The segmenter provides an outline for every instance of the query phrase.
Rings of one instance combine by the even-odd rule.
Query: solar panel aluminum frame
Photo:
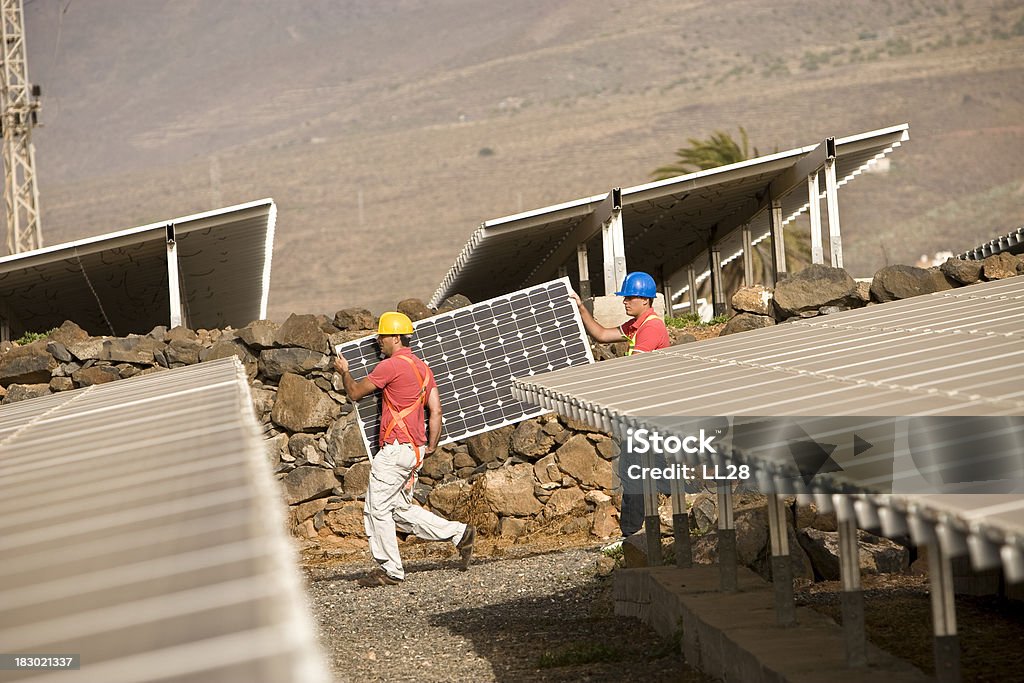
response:
[[[578,342],[578,346],[567,352],[567,361],[563,367],[592,364],[594,360],[589,340],[577,307],[569,298],[571,288],[568,278],[563,277],[415,322],[414,330],[446,324],[449,320],[453,326],[449,332],[462,329],[454,326],[455,322],[479,310],[492,309],[498,305],[531,296],[546,290],[550,291],[551,312],[555,320],[572,321],[567,327],[558,325],[550,329],[570,330],[576,334],[562,333],[558,338],[547,340],[542,337],[532,348],[547,354],[549,343],[553,342],[567,349],[570,342]],[[515,412],[503,412],[501,421],[487,422],[480,427],[449,433],[447,427],[451,415],[459,408],[465,408],[457,391],[452,394],[454,372],[465,366],[455,364],[447,376],[436,377],[443,409],[442,436],[438,445],[450,443],[551,412],[512,398],[511,390],[512,374],[504,375],[504,381],[491,375],[492,385],[488,391],[506,393],[509,400],[520,406]],[[365,378],[380,359],[374,335],[335,345],[335,353],[348,359],[355,381]],[[382,399],[381,392],[374,392],[356,403],[356,417],[367,453],[373,456],[377,451]],[[447,353],[468,356],[461,334],[456,335],[460,345],[457,349],[448,349],[440,356],[429,351],[421,352],[427,339],[414,332],[410,348],[436,373],[440,365],[447,365]],[[524,348],[521,352],[529,368],[522,376],[531,376],[551,369],[551,363],[546,367],[534,363],[535,357]],[[539,319],[539,312],[527,327],[535,329],[539,337],[542,333],[542,324],[550,315]],[[484,337],[477,334],[481,351],[486,353]],[[511,309],[515,321],[521,314],[518,309]],[[503,408],[505,399],[503,395],[496,406]],[[487,358],[487,372],[491,372],[491,357]],[[467,334],[475,347],[477,337]],[[441,334],[432,341],[442,344]],[[509,356],[501,359],[511,367]],[[518,321],[515,326],[519,333],[523,332]],[[556,306],[559,301],[565,302],[561,307]],[[484,404],[478,404],[482,413]],[[482,386],[474,383],[470,388]]]

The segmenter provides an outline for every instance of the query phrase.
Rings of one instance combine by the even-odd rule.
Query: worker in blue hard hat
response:
[[[671,344],[664,320],[654,311],[653,302],[657,294],[656,284],[652,276],[644,272],[630,272],[624,279],[620,291],[614,292],[618,296],[622,296],[625,314],[632,317],[617,328],[606,327],[597,322],[576,293],[572,295],[579,309],[582,321],[587,331],[595,341],[606,343],[625,341],[629,343],[628,356],[637,353],[648,352],[667,347]]]
[[[628,355],[653,351],[671,346],[665,322],[653,309],[653,301],[657,294],[656,284],[652,276],[644,272],[633,272],[626,276],[619,291],[614,294],[624,297],[623,302],[625,313],[632,317],[617,328],[608,328],[597,322],[578,296],[573,292],[572,297],[576,303],[586,330],[595,341],[606,343],[625,341],[629,343]],[[637,464],[637,455],[622,447],[618,459],[619,478],[622,485],[622,499],[619,523],[623,538],[633,535],[644,526],[644,498],[640,482],[627,477],[630,465]],[[606,547],[613,548],[621,545],[622,539]]]

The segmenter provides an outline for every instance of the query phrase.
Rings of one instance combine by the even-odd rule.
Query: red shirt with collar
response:
[[[427,380],[426,397],[436,385],[433,375],[428,366],[407,347],[402,347],[394,351],[392,356],[380,362],[368,376],[369,380],[383,392],[385,398],[399,411],[415,403],[417,407],[405,417],[405,421],[409,433],[398,424],[391,432],[388,442],[413,443],[419,447],[427,443],[425,422],[424,403],[420,396],[420,383],[411,365],[399,356],[410,356],[421,376]],[[380,444],[384,445],[384,436],[393,420],[392,413],[387,409],[386,404],[382,407],[380,437]]]
[[[622,324],[619,328],[624,337],[628,338],[635,335],[635,344],[631,352],[648,352],[669,347],[671,344],[665,323],[660,317],[656,316],[655,311],[652,307],[645,313]]]

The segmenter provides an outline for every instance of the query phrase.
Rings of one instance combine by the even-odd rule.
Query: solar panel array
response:
[[[676,435],[700,416],[846,416],[877,417],[884,427],[894,416],[1012,418],[1024,415],[1024,395],[1019,378],[1024,365],[1024,277],[1017,277],[772,327],[602,363],[600,367],[572,369],[514,382],[514,396],[615,432],[641,427]],[[799,498],[832,508],[834,494],[858,494],[857,515],[866,528],[876,528],[879,521],[892,533],[910,528],[917,542],[935,534],[952,556],[969,553],[976,569],[988,568],[1001,560],[1010,581],[1024,580],[1024,505],[1014,501],[1024,484],[1019,477],[1002,482],[1004,494],[993,492],[993,482],[983,482],[986,493],[950,493],[968,490],[972,483],[954,481],[965,456],[978,459],[992,454],[969,453],[946,463],[936,462],[928,485],[883,495],[843,472],[833,471],[816,476]],[[745,460],[742,453],[701,456],[712,464],[749,464],[760,485],[768,490],[777,478],[800,482],[800,472],[791,464],[765,454]],[[891,481],[902,482],[910,475],[894,457]],[[1018,439],[1020,419],[1008,423]],[[846,444],[857,457],[856,441]],[[935,476],[952,486],[934,485]]]
[[[0,681],[29,680],[38,683],[177,681],[182,682],[321,682],[329,680],[286,535],[282,501],[266,457],[243,367],[230,358],[0,406],[0,643],[4,653],[80,655],[80,670],[0,671]]]
[[[239,327],[266,316],[277,208],[271,198],[253,202],[169,220],[27,252],[0,257],[0,300],[8,309],[10,318],[21,327],[11,330],[15,338],[23,331],[44,330],[59,326],[64,320],[71,319],[93,334],[147,333],[156,325],[168,325],[170,315],[167,266],[167,224],[175,225],[180,285],[187,326],[193,329]]]
[[[1005,235],[992,240],[957,256],[962,259],[982,260],[993,255],[1006,252],[1017,255],[1024,254],[1024,225]]]
[[[439,443],[447,443],[544,414],[546,410],[512,398],[511,379],[593,363],[590,346],[575,303],[570,300],[568,279],[562,278],[415,322],[411,348],[433,371],[442,404],[442,435]],[[349,362],[353,376],[357,381],[368,375],[382,358],[374,336],[338,345],[337,349]],[[381,392],[375,392],[356,404],[358,421],[369,453],[377,453],[379,440]]]
[[[663,266],[671,272],[691,262],[703,268],[707,262],[707,234],[748,206],[760,202],[772,181],[816,147],[812,145],[711,169],[700,171],[661,181],[621,189],[623,232],[631,269],[657,273]],[[574,229],[606,198],[607,190],[600,194],[485,222],[471,236],[430,300],[435,307],[455,292],[479,299],[499,291],[503,283],[522,287],[556,272],[565,263],[548,260],[573,233]],[[838,186],[845,185],[909,139],[908,125],[902,125],[836,139],[836,169]],[[802,187],[782,197],[784,219],[791,220],[809,208],[807,189]],[[602,245],[600,238],[590,241],[591,282],[601,282]],[[741,248],[740,230],[732,230],[729,235],[715,235],[724,259]],[[768,231],[768,214],[762,211],[750,224],[755,238]]]

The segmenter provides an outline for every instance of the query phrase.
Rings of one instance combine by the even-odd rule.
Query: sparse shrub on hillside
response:
[[[478,156],[482,157],[486,157],[493,156],[495,153],[493,149],[489,147],[483,147],[478,150]]]
[[[827,51],[820,52],[822,53],[805,52],[801,60],[801,68],[807,71],[813,71],[818,69],[820,65],[827,64],[831,58],[831,54]]]
[[[913,52],[912,44],[905,38],[901,37],[896,39],[891,39],[886,42],[886,50],[891,57],[903,56]]]
[[[786,76],[790,74],[790,70],[781,58],[776,57],[767,62],[761,73],[762,77],[767,77]]]

